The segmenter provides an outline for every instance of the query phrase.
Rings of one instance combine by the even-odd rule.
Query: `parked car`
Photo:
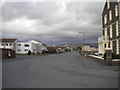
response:
[[[94,53],[95,56],[99,56],[99,53]]]

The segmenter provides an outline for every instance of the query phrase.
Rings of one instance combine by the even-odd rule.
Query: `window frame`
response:
[[[27,44],[24,44],[24,47],[29,47],[31,45]]]
[[[18,46],[21,46],[21,44],[18,44]]]
[[[112,25],[110,25],[110,38],[114,37],[113,36],[113,32]]]
[[[107,24],[107,15],[105,15],[104,18],[104,24]]]
[[[111,22],[112,18],[112,11],[110,9],[109,14],[109,19]]]
[[[8,46],[8,43],[5,43],[5,46]]]
[[[118,5],[116,5],[115,8],[115,15],[117,18],[118,14]]]
[[[28,49],[24,49],[24,51],[28,51]]]

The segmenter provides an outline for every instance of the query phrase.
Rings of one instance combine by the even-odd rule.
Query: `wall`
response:
[[[0,41],[0,49],[1,48],[6,48],[14,50],[14,49],[13,46],[14,48],[14,43],[10,42],[11,43],[7,42],[5,42],[1,43]],[[4,44],[3,47],[1,44]],[[6,45],[7,44],[9,45]],[[13,45],[10,45],[11,44]]]
[[[14,50],[10,49],[0,49],[0,58],[8,58],[8,51],[12,52],[11,53],[11,58],[15,58],[16,55]]]
[[[24,51],[26,50],[24,49],[31,50],[32,53],[32,44],[30,43],[24,42],[20,42],[16,44],[16,53],[19,54],[24,54],[28,53],[28,51]],[[25,47],[25,44],[30,45],[27,47]],[[19,46],[20,43],[21,46]],[[19,50],[21,51],[18,51]]]

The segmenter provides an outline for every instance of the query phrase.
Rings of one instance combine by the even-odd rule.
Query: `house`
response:
[[[6,38],[2,39],[4,38],[0,39],[0,58],[15,58],[15,53],[16,55],[15,49],[16,51],[16,45],[18,41],[17,39]]]
[[[5,39],[0,39],[0,48],[9,49],[11,49],[15,51],[16,49],[16,43],[18,43],[18,40],[16,39],[4,38]]]
[[[57,53],[57,51],[58,47],[52,46],[51,47],[47,47],[48,51],[48,53]]]
[[[31,43],[36,45],[36,49],[34,48],[34,51],[33,51],[34,53],[42,53],[44,51],[42,50],[42,43],[38,41],[35,41],[35,40],[30,40],[26,42],[32,43]],[[34,47],[35,47],[35,46]]]
[[[26,42],[21,42],[17,43],[16,48],[17,46],[16,53],[21,54],[26,54],[30,49],[31,52],[36,54],[37,53],[42,53],[42,52],[47,50],[47,45],[44,44],[38,41],[32,40],[30,40]]]
[[[48,53],[63,53],[64,51],[64,47],[56,46],[50,46],[52,47],[48,47]]]
[[[106,50],[111,50],[112,52],[113,53],[117,55],[119,55],[120,53],[120,12],[119,14],[120,10],[120,0],[114,0],[114,2],[110,2],[110,0],[107,0],[104,5],[104,8],[102,14],[102,36],[98,38],[98,42],[99,52],[100,54],[104,54]]]
[[[37,44],[32,43],[28,42],[18,42],[16,45],[16,53],[19,54],[27,54],[29,50],[33,53],[37,53]]]
[[[47,46],[46,44],[42,43],[42,48],[41,46],[42,52],[47,51],[48,51]]]
[[[63,45],[59,45],[57,46],[61,48],[65,51],[70,51],[68,52],[73,51],[74,46],[73,45],[65,44],[61,44]]]
[[[98,48],[89,44],[84,44],[83,48],[82,46],[82,51],[86,51],[90,52],[93,51],[97,52],[98,50]]]
[[[82,46],[82,51],[90,51],[90,44],[84,44],[84,46]]]
[[[41,42],[33,40],[30,40],[26,42],[30,42],[34,44],[37,44],[37,50],[36,48],[37,52],[37,53],[41,53],[45,51],[47,51],[47,45]]]

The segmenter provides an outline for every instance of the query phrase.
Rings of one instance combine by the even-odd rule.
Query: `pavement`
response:
[[[81,56],[79,53],[75,52],[67,52],[69,53],[55,54],[44,56],[32,56],[31,58],[27,58],[29,57],[25,55],[20,55],[18,56],[14,59],[4,59],[2,64],[3,66],[2,65],[3,74],[2,72],[3,78],[2,76],[3,80],[2,82],[3,88],[118,88],[118,66],[109,66],[97,60],[93,60],[89,58]]]
[[[90,55],[88,56],[93,57],[98,59],[103,60],[105,59],[100,56]]]

